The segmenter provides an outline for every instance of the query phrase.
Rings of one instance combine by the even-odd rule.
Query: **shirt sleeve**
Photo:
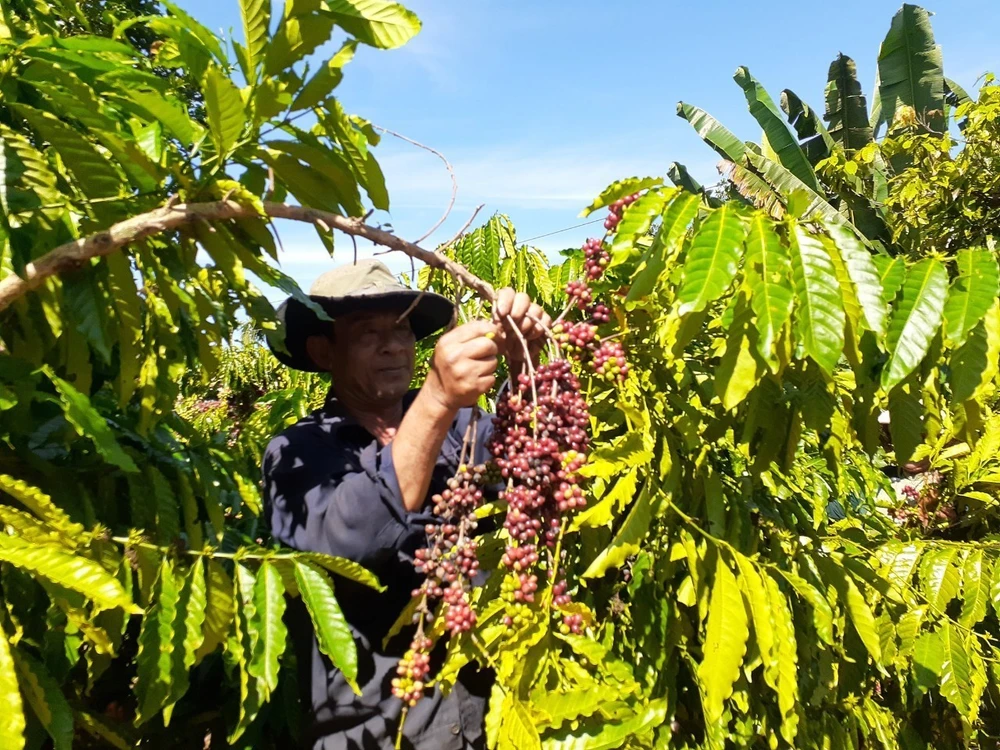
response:
[[[423,544],[424,526],[432,519],[426,513],[408,513],[404,507],[389,447],[380,448],[374,443],[363,451],[359,462],[346,455],[328,455],[328,441],[296,440],[281,436],[271,442],[265,454],[264,477],[268,520],[274,537],[292,548],[321,552],[353,560],[375,571],[399,556],[410,558],[413,551]]]

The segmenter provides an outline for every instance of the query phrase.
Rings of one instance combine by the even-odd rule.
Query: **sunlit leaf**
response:
[[[882,371],[882,387],[889,390],[906,377],[917,365],[926,353],[932,340],[940,327],[947,294],[947,273],[941,263],[933,258],[926,258],[908,269],[900,300],[890,319],[887,334],[887,346],[890,353],[889,360]]]
[[[714,723],[721,719],[725,701],[731,696],[746,650],[746,645],[749,634],[747,615],[736,580],[722,554],[718,554],[711,592],[703,651],[703,658],[698,668],[698,678],[704,692],[704,708],[707,722]]]
[[[679,309],[680,315],[700,311],[724,294],[736,275],[744,239],[747,229],[743,219],[729,203],[710,214],[694,235],[685,261],[683,282],[678,292]]]

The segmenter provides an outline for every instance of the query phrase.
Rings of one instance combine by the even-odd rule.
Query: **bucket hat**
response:
[[[333,269],[319,276],[309,290],[309,298],[321,307],[330,318],[358,311],[404,310],[420,298],[408,317],[417,340],[423,338],[450,324],[453,312],[453,304],[449,299],[434,293],[424,293],[408,288],[398,281],[384,264],[374,259],[367,259]],[[277,359],[293,369],[311,372],[322,371],[307,354],[306,342],[310,336],[323,335],[329,331],[330,322],[321,320],[316,313],[299,300],[290,297],[278,307],[277,316],[283,325],[285,352],[272,345],[272,351]]]

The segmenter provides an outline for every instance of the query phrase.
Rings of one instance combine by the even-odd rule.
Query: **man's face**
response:
[[[408,319],[398,323],[399,311],[382,312],[360,312],[338,317],[334,322],[328,365],[337,394],[356,403],[377,406],[388,406],[399,402],[408,391],[413,376],[415,357],[415,338]]]

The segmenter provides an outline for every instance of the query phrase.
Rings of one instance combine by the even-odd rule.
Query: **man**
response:
[[[383,648],[383,640],[420,582],[412,563],[414,551],[426,545],[425,525],[437,522],[426,502],[455,472],[463,440],[476,400],[494,386],[499,355],[505,356],[514,375],[524,367],[525,348],[510,326],[516,325],[533,353],[551,319],[525,295],[502,289],[494,306],[494,320],[463,324],[442,335],[435,348],[426,382],[418,391],[410,391],[417,341],[451,322],[453,303],[437,294],[420,294],[401,285],[382,263],[363,261],[324,273],[310,289],[310,296],[334,321],[322,321],[303,304],[290,299],[279,309],[286,326],[285,351],[274,354],[293,369],[330,372],[333,385],[325,406],[272,440],[264,454],[265,514],[274,537],[290,547],[349,558],[372,570],[387,588],[383,595],[344,579],[336,579],[337,596],[358,646],[360,697],[319,651],[307,618],[300,618],[293,635],[299,651],[298,667],[311,702],[312,720],[308,744],[316,750],[393,749],[403,704],[390,693],[397,662],[408,646],[410,633],[403,633]],[[448,697],[433,689],[406,715],[403,746],[417,750],[459,750],[485,747],[483,720],[489,692],[489,677],[466,668]],[[475,461],[483,461],[492,419],[482,418],[475,441]]]

